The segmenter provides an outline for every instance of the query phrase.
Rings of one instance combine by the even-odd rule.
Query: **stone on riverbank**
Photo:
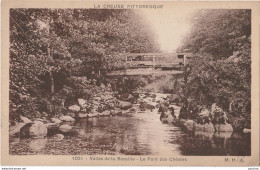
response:
[[[106,110],[104,111],[98,115],[105,116],[109,116],[110,115],[110,111]]]
[[[30,123],[33,122],[29,119],[23,116],[20,116],[20,119],[24,122],[22,123],[28,124],[26,123]]]
[[[68,108],[70,111],[76,112],[80,111],[80,106],[76,105],[73,105]]]
[[[194,120],[187,120],[183,125],[190,131],[194,130],[195,126],[194,128],[195,124]]]
[[[41,137],[45,137],[47,134],[47,127],[43,122],[39,121],[34,121],[34,122],[27,124],[21,128],[20,132],[20,136],[23,137],[36,137],[34,138]]]
[[[244,128],[243,131],[243,133],[251,133],[251,129]]]
[[[174,123],[176,121],[175,118],[170,115],[166,115],[168,116],[161,118],[161,121],[164,123]]]
[[[82,108],[85,108],[87,105],[85,100],[83,99],[78,99],[79,106]]]
[[[118,107],[122,109],[122,110],[126,110],[132,107],[132,104],[130,102],[122,101],[118,100]]]
[[[64,139],[64,135],[60,134],[56,134],[55,136],[54,134],[54,140],[58,140],[56,141],[63,140]]]
[[[75,118],[76,117],[75,113],[71,112],[69,112],[64,115],[68,116],[72,116],[70,117]]]
[[[132,94],[126,93],[124,94],[122,94],[119,98],[120,100],[129,102],[133,102],[134,100],[134,96]]]
[[[179,119],[178,123],[182,125],[184,125],[184,123],[188,120],[184,119]]]
[[[148,102],[140,102],[140,106],[139,107],[141,111],[150,110],[156,109],[154,108],[156,107],[152,105],[147,103]]]
[[[56,124],[60,124],[62,121],[60,119],[56,118],[51,118],[51,122]]]
[[[65,124],[63,126],[62,124],[59,128],[60,131],[63,132],[70,132],[72,130],[72,126]]]
[[[173,95],[168,95],[166,98],[168,102],[169,100],[169,103],[178,103],[179,101],[179,96],[176,94],[171,94]]]
[[[87,118],[88,116],[88,114],[86,113],[79,113],[78,116],[80,118]]]
[[[60,120],[70,122],[72,122],[76,120],[70,116],[62,116],[61,115]]]

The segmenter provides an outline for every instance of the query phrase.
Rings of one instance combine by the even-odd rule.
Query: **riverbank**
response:
[[[161,123],[160,118],[158,103],[167,101],[168,94],[142,93],[137,99],[130,109],[124,110],[122,114],[118,114],[114,116],[102,116],[83,118],[75,118],[74,122],[61,121],[60,126],[69,126],[73,128],[61,131],[57,128],[50,129],[46,137],[42,138],[29,138],[11,137],[9,141],[10,143],[10,155],[33,155],[37,154],[70,155],[95,155],[99,154],[118,155],[155,155],[167,153],[177,155],[250,155],[250,134],[246,134],[235,132],[230,132],[226,133],[220,132],[216,133],[203,131],[187,131],[183,126],[176,126],[171,123]],[[172,104],[169,106],[175,108],[177,117],[180,110],[178,106]],[[147,107],[144,110],[143,106]]]

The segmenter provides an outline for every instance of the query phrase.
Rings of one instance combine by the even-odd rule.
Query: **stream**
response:
[[[64,133],[65,138],[61,140],[57,140],[53,135],[59,132],[54,131],[45,138],[43,139],[21,139],[17,137],[10,138],[9,141],[10,146],[9,153],[12,155],[33,155],[37,154],[70,155],[91,155],[98,154],[121,155],[170,155],[174,156],[187,155],[199,155],[203,156],[208,155],[228,155],[245,156],[250,155],[251,145],[251,133],[247,134],[234,132],[230,133],[225,132],[221,133],[193,132],[189,132],[180,127],[177,127],[172,124],[162,123],[159,118],[158,108],[152,110],[140,111],[138,103],[133,106],[136,110],[119,116],[98,117],[85,119],[80,119],[74,122],[63,122],[63,124],[68,124],[74,127],[72,131]],[[139,101],[145,101],[155,106],[157,100],[162,100],[168,95],[156,93],[156,99],[142,95]],[[178,114],[180,108],[178,106],[172,105],[176,110]]]

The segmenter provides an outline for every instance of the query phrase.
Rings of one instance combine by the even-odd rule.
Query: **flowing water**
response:
[[[196,132],[188,132],[180,127],[177,127],[172,124],[162,123],[159,118],[158,109],[142,111],[139,111],[138,104],[133,107],[137,110],[135,111],[126,113],[120,116],[100,117],[85,119],[81,119],[69,124],[73,126],[73,130],[64,134],[65,138],[61,140],[58,140],[52,135],[59,132],[55,131],[46,138],[42,139],[28,139],[12,138],[9,140],[10,144],[10,154],[55,154],[59,155],[64,154],[68,155],[93,154],[107,154],[142,155],[172,155],[172,156],[187,155],[250,155],[251,145],[251,134],[235,133],[218,133]],[[142,98],[150,104],[156,105],[155,101],[159,100],[163,100],[164,95],[158,93],[155,100],[149,97]],[[178,113],[179,108],[174,106]]]

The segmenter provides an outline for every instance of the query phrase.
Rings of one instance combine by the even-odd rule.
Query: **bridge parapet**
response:
[[[142,68],[146,67],[161,68],[173,68],[179,69],[179,68],[184,66],[185,65],[189,62],[190,58],[192,58],[192,54],[190,53],[130,53],[130,54],[126,56],[125,63],[128,69],[129,68]]]

